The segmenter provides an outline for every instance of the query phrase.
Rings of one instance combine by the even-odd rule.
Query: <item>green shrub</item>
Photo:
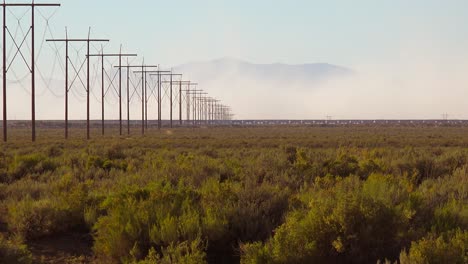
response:
[[[9,214],[7,219],[9,228],[18,235],[29,240],[63,232],[77,226],[82,226],[82,215],[77,220],[70,209],[61,207],[58,201],[53,201],[48,199],[34,200],[27,198],[15,204],[10,204],[8,210]]]
[[[56,169],[57,165],[50,159],[41,154],[28,154],[26,155],[16,156],[9,166],[8,173],[8,180],[11,182],[22,178],[29,174],[35,174],[39,175],[49,171],[53,171]]]
[[[95,226],[95,242],[94,249],[96,253],[103,258],[109,258],[115,261],[121,261],[129,257],[131,251],[146,252],[152,247],[159,248],[168,247],[174,243],[196,240],[201,234],[201,217],[198,212],[200,209],[197,203],[199,196],[191,190],[184,187],[175,188],[169,185],[158,184],[148,188],[129,191],[110,197],[103,202],[102,207],[106,211],[106,215],[99,218]]]
[[[235,207],[229,220],[232,230],[239,241],[247,242],[249,241],[264,240],[271,236],[274,229],[280,225],[283,221],[284,216],[288,208],[288,194],[287,190],[282,190],[273,186],[264,184],[259,186],[252,186],[246,187],[238,192],[238,198],[236,207]]]
[[[168,247],[164,247],[161,249],[161,253],[159,253],[153,248],[150,249],[147,255],[144,260],[139,261],[137,260],[133,260],[132,263],[139,264],[171,264],[175,263],[182,264],[202,264],[207,263],[206,258],[206,254],[204,250],[201,239],[198,238],[192,241],[184,241],[180,243],[175,244],[171,243]]]
[[[106,155],[108,159],[113,160],[121,159],[125,159],[124,148],[121,144],[117,144],[110,146],[106,151]]]
[[[285,223],[275,230],[274,236],[262,247],[258,244],[244,246],[246,253],[243,257],[243,263],[252,263],[262,260],[273,263],[348,262],[364,263],[375,262],[380,258],[397,259],[401,246],[400,236],[404,230],[405,215],[393,209],[405,199],[394,195],[398,190],[398,186],[392,187],[395,183],[382,177],[374,176],[363,184],[356,177],[352,177],[337,181],[331,188],[321,188],[319,184],[307,194],[305,209],[290,213]],[[374,191],[369,190],[382,190],[390,188],[389,194],[378,197],[373,197]]]
[[[62,216],[55,209],[51,200],[33,200],[28,197],[15,204],[10,204],[8,212],[9,212],[8,221],[9,228],[18,235],[26,239],[33,239],[51,234],[54,230],[55,227],[60,228],[58,221]]]
[[[409,252],[403,251],[400,256],[400,264],[421,264],[440,263],[463,264],[468,263],[468,230],[458,230],[443,234],[439,236],[432,234],[416,242],[412,243]]]
[[[84,226],[84,205],[87,200],[87,188],[85,184],[77,184],[65,175],[61,180],[56,182],[51,186],[53,195],[49,198],[32,199],[29,195],[19,201],[13,200],[7,201],[8,214],[7,217],[7,223],[11,231],[23,238],[28,239],[33,239],[67,231],[74,228],[80,228]]]
[[[359,168],[359,164],[357,159],[354,157],[344,153],[342,154],[341,154],[334,160],[327,161],[324,165],[328,173],[334,176],[346,177],[352,175],[356,174]]]
[[[468,203],[465,201],[460,201],[454,199],[438,207],[434,212],[432,227],[432,231],[440,233],[452,230],[459,228],[468,229]]]

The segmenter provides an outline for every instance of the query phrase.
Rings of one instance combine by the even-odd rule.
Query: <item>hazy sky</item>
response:
[[[338,118],[439,118],[442,113],[448,113],[454,118],[468,118],[468,105],[462,99],[468,97],[468,40],[468,0],[355,0],[351,1],[339,0],[254,0],[197,0],[174,1],[144,0],[129,1],[117,0],[60,0],[62,5],[50,22],[54,37],[62,37],[67,25],[70,37],[86,38],[88,27],[92,26],[93,37],[110,38],[111,42],[106,48],[107,52],[117,51],[120,44],[124,45],[124,51],[135,52],[144,57],[147,63],[170,67],[194,61],[205,61],[225,57],[232,57],[256,63],[271,63],[280,62],[292,64],[323,62],[349,67],[359,73],[358,79],[351,81],[330,83],[307,94],[301,94],[288,100],[298,111],[287,111],[290,118],[322,118],[326,115],[332,115]],[[40,118],[61,118],[62,114],[56,115],[61,109],[52,109],[50,105],[63,105],[61,100],[39,99],[39,106],[44,105],[38,112]],[[242,107],[238,98],[223,98],[236,110],[239,118],[279,118],[276,112],[255,116],[249,115],[249,109],[236,109]],[[29,118],[29,109],[22,107],[22,103],[13,101],[10,105],[9,116],[13,118]],[[27,92],[22,94],[14,89],[11,101],[25,96]],[[279,107],[265,103],[263,113]],[[44,16],[51,14],[55,9],[41,9]],[[76,111],[71,111],[72,118],[82,118],[84,113],[75,116]],[[38,38],[42,37],[41,24],[38,24]],[[223,92],[218,92],[216,96],[223,97]],[[10,23],[15,23],[9,13]],[[304,101],[310,95],[310,103]],[[93,116],[100,116],[97,111]]]
[[[166,65],[176,65],[190,61],[213,59],[227,56],[261,63],[282,62],[289,63],[326,62],[352,67],[365,62],[386,61],[399,57],[403,48],[417,46],[438,56],[447,57],[456,57],[465,53],[468,46],[468,0],[356,0],[352,1],[334,0],[319,1],[311,0],[243,0],[229,1],[225,0],[179,1],[139,0],[135,1],[111,0],[69,0],[64,2],[53,22],[58,30],[67,24],[72,35],[87,33],[87,26],[92,26],[95,36],[111,37],[113,44],[124,44],[129,50],[138,52],[152,61]]]

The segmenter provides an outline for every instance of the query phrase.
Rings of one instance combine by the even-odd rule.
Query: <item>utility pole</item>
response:
[[[207,103],[208,112],[208,116],[209,124],[212,125],[213,125],[213,117],[212,119],[213,114],[212,110],[213,102],[217,99],[211,98],[210,97]]]
[[[182,85],[185,84],[190,85],[191,83],[190,81],[176,81],[172,82],[179,85],[179,123],[182,127],[183,118],[182,120],[182,98],[183,100]],[[194,85],[196,85],[196,83],[192,83]],[[185,89],[184,91],[186,91]]]
[[[85,89],[87,93],[87,139],[90,139],[90,79],[90,62],[89,58],[90,54],[90,42],[109,42],[109,39],[90,39],[90,28],[88,34],[88,39],[69,39],[66,31],[66,39],[49,39],[45,41],[54,42],[65,42],[66,48],[66,57],[65,55],[66,60],[65,85],[66,83],[65,92],[65,138],[68,138],[68,93],[71,88],[72,87],[68,87],[68,65],[69,59],[68,52],[69,42],[87,42],[87,50],[86,57],[87,69],[86,73],[87,77],[87,81]],[[77,76],[79,73],[77,71]]]
[[[220,114],[220,109],[221,105],[219,104],[219,100],[217,103],[216,101],[215,112],[217,123],[220,123],[221,119]]]
[[[194,98],[197,92],[202,92],[203,90],[194,89],[190,89],[190,84],[187,90],[182,90],[186,92],[187,104],[187,121],[191,121],[191,124],[194,125],[195,123],[195,111],[196,107],[195,106],[196,101]],[[192,118],[189,117],[192,115]],[[192,95],[192,99],[191,97]]]
[[[204,100],[205,106],[205,121],[206,125],[209,125],[210,123],[210,110],[209,106],[211,98],[209,97],[208,97]]]
[[[170,71],[152,70],[146,70],[142,68],[142,70],[140,71],[134,71],[134,73],[142,73],[142,74],[146,80],[147,74],[153,75],[157,75],[158,77],[157,85],[158,93],[158,99],[157,97],[158,105],[158,129],[162,128],[161,127],[161,81],[160,76],[161,78],[161,73],[170,73]],[[145,124],[147,129],[147,106],[148,100],[145,96],[145,102],[146,100],[145,107],[145,112],[146,120]],[[145,83],[145,95],[147,90],[146,83],[145,81]],[[156,73],[158,74],[153,74]]]
[[[142,92],[141,96],[142,102],[142,133],[144,136],[145,130],[145,112],[146,82],[146,68],[157,68],[160,66],[156,66],[144,65],[144,63],[141,65],[129,65],[125,66],[119,65],[121,66],[114,66],[117,68],[127,68],[127,118],[128,130],[128,134],[130,134],[130,125],[129,104],[130,102],[128,90],[129,92],[129,69],[132,68],[141,68],[141,71],[134,71],[134,73],[142,73]]]
[[[180,125],[184,124],[183,123],[182,112],[182,101],[183,95],[182,84],[183,82],[180,82],[179,85],[179,115]],[[186,91],[190,91],[190,86],[193,85],[195,86],[199,84],[190,81],[186,81],[188,82],[184,82],[188,86],[188,90],[184,90]],[[189,112],[189,96],[187,94],[186,99],[188,107],[187,108],[187,112]],[[189,121],[189,113],[187,115],[187,121]]]
[[[164,75],[170,75],[171,73],[171,71],[156,70],[157,71],[147,70],[143,70],[142,68],[142,71],[135,71],[135,73],[137,73],[141,72],[145,77],[147,75],[145,74],[150,74],[150,76],[158,76],[157,87],[157,91],[158,97],[157,95],[158,107],[158,129],[162,128],[161,127],[161,114],[162,110],[161,103],[161,76]]]
[[[206,103],[208,99],[208,97],[200,97],[199,100],[201,105],[200,110],[201,116],[200,114],[201,120],[202,121],[204,121],[206,125],[207,117],[207,110]]]
[[[203,122],[203,98],[206,98],[201,96],[209,94],[205,92],[200,92],[199,95],[197,102],[198,106],[198,120],[199,120],[198,124],[201,125]]]
[[[172,111],[173,111],[172,92],[173,80],[173,76],[182,76],[182,74],[173,74],[172,71],[160,71],[156,74],[149,74],[153,76],[158,76],[158,129],[160,129],[162,125],[162,107],[161,109],[162,103],[162,93],[161,89],[162,83],[168,83],[170,84],[170,127],[172,128],[173,124]],[[170,80],[169,82],[165,81],[163,82],[161,79],[162,76],[170,76]]]
[[[212,106],[213,102],[215,99],[210,97],[209,98],[208,97],[206,101],[207,115],[207,124],[211,125],[213,124],[212,113]]]
[[[224,106],[223,109],[223,119],[225,124],[227,124],[229,113],[229,109],[231,109],[227,106]]]
[[[215,106],[218,101],[219,103],[219,100],[213,99],[211,102],[211,116],[212,124],[216,124],[215,113]]]
[[[196,90],[193,94],[193,101],[194,99],[193,107],[194,105],[193,114],[194,114],[193,118],[197,124],[199,124],[202,123],[197,121],[201,121],[201,103],[200,99],[202,95],[206,95],[207,93],[202,90]]]
[[[199,84],[189,81],[182,81],[180,82],[179,83],[179,117],[180,125],[184,124],[183,123],[182,112],[182,105],[183,95],[183,91],[190,91],[190,86],[193,85],[195,86]],[[182,90],[182,84],[187,84],[188,88],[188,90]],[[186,97],[187,104],[189,104],[188,94]],[[189,107],[187,107],[187,111],[189,111]],[[186,115],[189,116],[189,115],[190,114]],[[187,120],[188,122],[188,119]]]
[[[182,74],[172,74],[171,72],[170,77],[170,81],[164,81],[161,83],[169,83],[170,85],[170,127],[173,128],[173,85],[175,84],[179,84],[179,113],[180,123],[181,121],[181,106],[182,108],[181,99],[182,81],[173,81],[173,76],[182,76]]]
[[[191,93],[197,89],[191,91],[191,86],[198,86],[198,83],[193,83],[189,81],[187,84],[187,90],[181,90],[186,92],[186,100],[187,106],[186,104],[187,118],[187,123],[189,123],[191,121],[190,116],[190,108],[191,104],[190,95],[193,94]]]
[[[205,123],[205,125],[207,125],[209,124],[211,120],[210,119],[211,114],[210,111],[210,103],[213,99],[210,97],[202,97],[200,98],[202,105],[202,116]]]
[[[101,82],[101,91],[102,89],[101,98],[102,103],[101,108],[102,119],[101,121],[102,131],[102,135],[104,135],[105,119],[104,113],[105,97],[105,82],[104,73],[105,75],[104,59],[107,57],[119,57],[119,64],[118,68],[119,74],[119,95],[118,93],[119,101],[119,132],[122,136],[122,78],[121,74],[122,64],[122,57],[136,57],[138,54],[122,54],[121,49],[118,54],[105,54],[103,49],[101,54],[89,54],[90,57],[101,57]],[[111,85],[113,85],[112,80],[111,81]]]
[[[16,48],[16,54],[20,54],[30,71],[31,75],[31,115],[32,137],[32,141],[36,142],[36,130],[35,99],[35,36],[35,7],[57,7],[61,4],[46,4],[34,3],[34,1],[31,3],[8,3],[4,0],[2,4],[0,4],[3,8],[3,139],[5,143],[7,140],[7,91],[7,73],[14,60],[14,57],[7,67],[7,59],[6,50],[7,48],[6,35],[8,31]],[[19,46],[7,27],[7,7],[31,7],[31,26],[22,43]],[[21,48],[29,32],[31,33],[31,63],[30,68],[24,57]]]
[[[222,118],[225,124],[227,124],[229,119],[230,113],[230,107],[226,106],[223,106],[222,109]]]

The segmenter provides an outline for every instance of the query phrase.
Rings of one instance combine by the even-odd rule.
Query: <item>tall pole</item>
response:
[[[197,121],[197,107],[196,96],[196,92],[195,92],[192,97],[192,103],[193,107],[192,111],[193,111],[192,117],[193,121],[193,125],[196,125]]]
[[[214,106],[215,100],[214,100],[212,101],[211,102],[211,116],[212,124],[216,123],[215,122],[214,115]]]
[[[161,101],[162,103],[161,96],[161,74],[162,73],[158,72],[158,86],[157,84],[158,90],[158,129],[161,129],[162,124],[161,123],[161,116],[162,118],[161,111]]]
[[[196,94],[192,94],[191,102],[192,106],[192,125],[195,125],[196,117],[196,103],[195,98]]]
[[[84,87],[87,92],[87,117],[88,115],[87,122],[87,137],[89,140],[89,62],[90,56],[101,56],[101,54],[95,55],[89,55],[89,42],[105,42],[110,41],[105,39],[90,39],[88,34],[88,39],[72,39],[68,38],[68,33],[66,27],[66,35],[65,39],[48,39],[45,41],[60,42],[65,42],[66,49],[65,60],[66,60],[65,67],[65,138],[68,139],[68,93],[70,89],[68,82],[69,74],[68,70],[69,68],[69,46],[70,42],[88,42],[88,50],[86,56],[86,61],[88,62],[87,73],[87,83],[86,87]]]
[[[194,114],[194,104],[193,100],[195,99],[191,98],[192,94],[198,91],[197,89],[191,90],[191,86],[197,86],[198,84],[199,83],[194,83],[190,81],[188,81],[184,83],[188,84],[187,85],[187,89],[185,90],[181,90],[181,92],[186,92],[186,118],[187,124],[193,124],[193,119],[192,121],[191,115],[193,118]],[[192,110],[192,114],[191,112]]]
[[[197,120],[198,122],[197,111],[197,101],[196,96],[197,98],[197,94],[196,91],[192,98],[193,102],[193,119],[194,125],[198,123]]]
[[[119,135],[122,135],[122,78],[121,71],[122,67],[121,62],[122,57],[138,56],[136,55],[138,54],[122,54],[121,49],[120,49],[119,53],[115,54],[104,54],[104,50],[102,47],[102,51],[101,54],[90,54],[89,56],[91,57],[96,56],[101,58],[102,62],[102,133],[104,136],[105,115],[104,115],[105,93],[105,67],[104,58],[107,57],[119,57],[119,64],[118,68],[119,78],[118,96],[119,100]],[[111,81],[111,85],[113,85],[113,79],[109,81]]]
[[[179,123],[182,127],[182,121],[183,123],[182,118],[182,82],[179,82]]]
[[[208,98],[206,97],[202,99],[203,105],[203,114],[205,126],[207,124],[208,118],[208,109],[207,105],[208,101],[207,102]]]
[[[211,100],[213,99],[209,98],[208,99],[206,103],[207,115],[207,123],[208,125],[211,124]]]
[[[197,124],[201,123],[203,117],[202,116],[202,104],[200,99],[202,95],[206,95],[207,93],[202,90],[200,90],[194,89],[196,90],[192,90],[192,100],[193,120],[192,124]]]
[[[66,52],[65,61],[65,139],[68,139],[68,93],[69,89],[68,78],[68,70],[69,50],[69,45],[67,29],[66,27],[66,33],[65,48]]]
[[[214,107],[216,100],[213,100],[211,106],[211,114],[212,124],[214,125],[216,124],[215,119],[215,112]]]
[[[21,7],[31,7],[31,24],[30,28],[31,34],[31,65],[30,69],[31,77],[31,115],[32,137],[32,141],[35,142],[36,138],[36,130],[35,99],[35,7],[42,6],[60,6],[60,4],[35,4],[33,0],[32,3],[8,3],[4,0],[2,5],[0,4],[3,8],[3,117],[4,141],[7,142],[7,102],[6,98],[7,92],[7,71],[6,44],[6,33],[7,29],[6,18],[6,10],[8,6]],[[12,39],[17,49],[17,52],[20,53],[24,60],[24,58],[21,49],[22,44],[18,46],[15,41],[15,39]]]
[[[129,135],[130,133],[130,98],[130,68],[140,68],[143,70],[139,71],[133,71],[133,73],[142,73],[141,80],[141,87],[142,91],[141,95],[142,111],[142,134],[144,134],[145,128],[145,74],[149,71],[145,71],[145,68],[151,67],[152,68],[156,68],[159,66],[154,66],[144,65],[144,59],[142,65],[128,65],[128,58],[126,67],[121,65],[113,67],[120,68],[127,68],[127,131]],[[121,54],[121,56],[127,56],[125,57],[134,56],[138,56],[135,54]],[[110,56],[115,56],[113,55],[107,55]],[[135,89],[137,89],[136,86]]]
[[[148,130],[148,101],[147,84],[147,78],[146,73],[143,73],[144,79],[144,83],[145,105],[145,129]]]
[[[32,87],[31,94],[31,100],[32,124],[32,141],[35,142],[36,140],[36,127],[35,123],[36,119],[35,110],[35,9],[33,4],[32,9],[32,13],[31,17],[32,21],[31,30],[31,42],[32,40],[31,46],[32,44],[31,51],[31,89]],[[34,0],[33,3],[34,5]]]
[[[166,71],[160,70],[154,71],[148,70],[150,71],[145,71],[145,75],[147,73],[156,73],[154,74],[150,74],[150,76],[157,76],[157,86],[156,84],[157,92],[157,103],[158,125],[158,129],[161,129],[162,125],[162,85],[163,81],[162,80],[162,76],[169,75],[171,76],[171,80],[170,83],[172,83],[172,75],[180,75],[182,74],[174,74],[170,71]]]
[[[129,67],[127,67],[127,131],[129,136],[130,134],[130,100],[130,92],[129,88],[130,82],[130,76]],[[127,66],[128,64],[128,58],[127,60]]]
[[[201,123],[202,118],[201,117],[201,104],[200,100],[201,92],[199,96],[197,96],[197,124],[200,125]]]
[[[89,141],[90,137],[90,104],[89,106],[90,102],[90,56],[89,58],[90,52],[90,40],[89,42],[90,36],[90,28],[88,33],[87,50],[87,59],[86,57],[87,65],[87,138]]]
[[[119,95],[119,134],[121,137],[122,133],[122,70],[121,66],[122,62],[122,45],[120,46],[119,55]]]
[[[3,138],[4,142],[7,142],[7,102],[6,98],[7,96],[6,85],[7,81],[6,80],[7,72],[6,51],[6,11],[5,0],[4,0],[3,13]]]
[[[203,117],[203,105],[201,99],[201,94],[200,97],[197,99],[198,103],[198,109],[199,125],[202,125]]]
[[[189,124],[190,118],[190,81],[187,88],[186,98],[187,106],[186,108],[187,112],[187,120]]]
[[[101,126],[102,131],[102,135],[106,134],[105,133],[104,129],[105,125],[104,123],[105,121],[105,112],[104,114],[105,108],[105,100],[104,87],[105,83],[104,76],[104,51],[102,46],[101,63],[101,85],[101,91],[102,89],[101,98],[101,106],[102,118],[101,122],[102,128]]]
[[[90,137],[90,43],[93,41],[110,41],[108,40],[91,40],[90,38],[91,32],[91,28],[89,28],[87,43],[87,52],[86,56],[87,68],[87,90],[86,88],[87,96],[87,138],[89,141]],[[104,117],[104,107],[102,106],[102,114]],[[104,122],[102,125],[102,129],[104,132]],[[103,106],[104,104],[104,99],[102,99],[102,104]]]
[[[176,74],[172,73],[172,68],[171,71],[157,71],[156,77],[157,75],[158,77],[158,120],[161,124],[162,112],[162,91],[160,87],[162,86],[162,83],[168,83],[170,86],[169,97],[170,103],[169,101],[170,113],[170,126],[172,129],[173,125],[173,88],[174,82],[179,83],[179,88],[181,91],[181,85],[182,81],[175,81],[173,80],[173,76],[182,76],[182,74]],[[170,76],[170,81],[162,81],[161,77],[163,76]],[[181,104],[181,101],[179,101],[179,104]],[[154,74],[149,74],[152,75],[156,75]]]
[[[207,124],[211,124],[212,123],[211,116],[211,106],[212,100],[210,97],[207,102]]]
[[[201,96],[201,91],[199,96],[198,95],[196,99],[197,109],[197,124],[200,125],[201,123],[201,103],[199,97],[202,97]]]
[[[203,103],[201,97],[202,96],[200,93],[200,98],[198,99],[199,107],[199,124],[202,125],[203,121]]]
[[[215,105],[215,118],[217,124],[219,120],[218,109],[218,102],[216,102]]]
[[[170,126],[172,129],[173,125],[173,116],[172,118],[173,110],[172,93],[173,77],[172,73],[170,76]]]
[[[145,69],[145,68],[150,67],[160,67],[158,66],[149,66],[143,65],[141,66],[142,70],[140,71],[136,71],[133,73],[141,73],[142,75],[142,112],[143,123],[144,129],[148,130],[148,101],[149,101],[147,89],[147,82],[148,76],[147,78],[147,73],[154,72],[159,72],[157,71],[150,71]]]
[[[204,115],[204,103],[202,97],[199,98],[200,104],[200,125],[202,125],[205,118]]]
[[[144,117],[145,111],[145,103],[144,86],[144,80],[145,82],[144,74],[145,76],[144,69],[144,62],[143,60],[142,69],[142,91],[141,95],[142,101],[142,135],[144,135],[145,129],[145,115]]]
[[[203,117],[203,120],[206,125],[207,117],[207,113],[206,102],[203,98],[201,99],[202,101]]]

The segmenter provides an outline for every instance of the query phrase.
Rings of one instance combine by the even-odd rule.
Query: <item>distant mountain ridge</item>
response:
[[[341,92],[352,88],[346,85],[346,79],[352,79],[355,74],[351,69],[326,63],[316,63],[293,65],[280,63],[266,64],[257,64],[230,58],[224,58],[211,61],[190,63],[174,68],[176,72],[183,74],[183,80],[189,80],[200,84],[197,88],[205,91],[212,97],[219,99],[225,104],[231,106],[237,118],[275,118],[306,117],[317,108],[313,105],[317,103],[315,94],[328,90],[338,85]]]
[[[205,62],[196,62],[180,65],[174,69],[195,80],[206,81],[215,80],[221,78],[237,78],[250,80],[276,82],[280,83],[293,81],[295,82],[299,81],[314,82],[327,79],[352,75],[354,72],[350,69],[343,67],[326,63],[313,63],[292,65],[283,63],[263,64],[257,64],[230,58],[224,58]]]

